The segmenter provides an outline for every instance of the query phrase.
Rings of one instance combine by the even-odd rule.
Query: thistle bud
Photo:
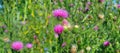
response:
[[[73,53],[77,53],[77,46],[76,45],[72,45],[70,52]]]
[[[97,16],[101,19],[105,18],[104,17],[104,14],[100,14]]]

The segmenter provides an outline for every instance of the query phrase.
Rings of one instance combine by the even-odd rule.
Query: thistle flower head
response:
[[[61,34],[63,32],[64,28],[62,25],[59,24],[54,27],[54,32],[57,34]]]
[[[52,12],[54,17],[59,17],[57,18],[61,17],[64,18],[68,18],[68,12],[66,10],[60,9],[56,9]]]
[[[23,47],[23,43],[19,41],[15,41],[17,42],[13,42],[11,46],[12,49],[18,51],[22,49]]]
[[[117,8],[120,8],[120,4],[117,4]]]
[[[103,45],[106,46],[107,46],[111,43],[109,41],[105,41]]]

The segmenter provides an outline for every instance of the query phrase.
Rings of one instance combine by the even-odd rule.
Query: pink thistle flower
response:
[[[87,2],[86,5],[90,6],[92,3],[91,2]]]
[[[109,41],[105,41],[103,45],[106,46],[107,46],[111,43]]]
[[[120,4],[119,5],[118,3],[117,8],[120,8]]]
[[[54,27],[54,32],[57,34],[61,34],[63,32],[64,28],[62,25],[59,24]]]
[[[26,44],[26,48],[30,48],[28,49],[32,48],[32,44],[31,43],[27,43],[29,44]]]
[[[68,12],[65,10],[61,9],[57,9],[53,11],[53,15],[54,17],[58,17],[59,19],[59,17],[66,18],[68,17]]]
[[[15,41],[17,42],[13,42],[11,46],[12,49],[15,50],[19,51],[20,50],[23,48],[23,43],[19,41]]]

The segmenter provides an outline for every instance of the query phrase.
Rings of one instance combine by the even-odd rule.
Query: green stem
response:
[[[62,53],[61,46],[63,42],[63,39],[61,35],[59,33],[58,42],[59,47],[58,51],[61,53]]]

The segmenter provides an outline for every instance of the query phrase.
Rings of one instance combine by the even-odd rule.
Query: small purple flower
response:
[[[98,2],[102,3],[103,2],[105,1],[103,0],[98,0]]]
[[[120,4],[119,5],[118,3],[117,8],[120,8]]]
[[[87,6],[86,5],[84,12],[85,13],[89,11],[89,7]]]
[[[89,7],[85,7],[85,10],[88,11],[89,9]]]
[[[66,46],[66,42],[64,42],[63,44],[62,42],[62,47]]]
[[[57,34],[61,34],[63,32],[64,28],[62,25],[59,24],[54,27],[54,32]]]
[[[87,2],[86,6],[87,5],[90,6],[91,4],[91,2]]]
[[[104,46],[107,46],[111,43],[109,41],[105,41],[104,44]]]
[[[95,30],[97,31],[99,28],[98,26],[95,26],[94,29]]]
[[[60,18],[58,17],[67,18],[68,16],[68,12],[65,10],[61,9],[57,9],[52,12],[53,14],[53,16],[57,17]]]
[[[37,39],[37,37],[38,36],[34,35],[34,39]]]
[[[6,33],[9,31],[7,29],[3,31]]]
[[[8,26],[4,25],[3,24],[2,28],[6,28]]]
[[[32,44],[31,43],[27,43],[29,44],[26,44],[26,48],[30,48],[28,49],[32,48]]]
[[[15,41],[17,42],[13,42],[11,46],[12,49],[18,51],[20,51],[23,47],[23,43],[19,41]]]

